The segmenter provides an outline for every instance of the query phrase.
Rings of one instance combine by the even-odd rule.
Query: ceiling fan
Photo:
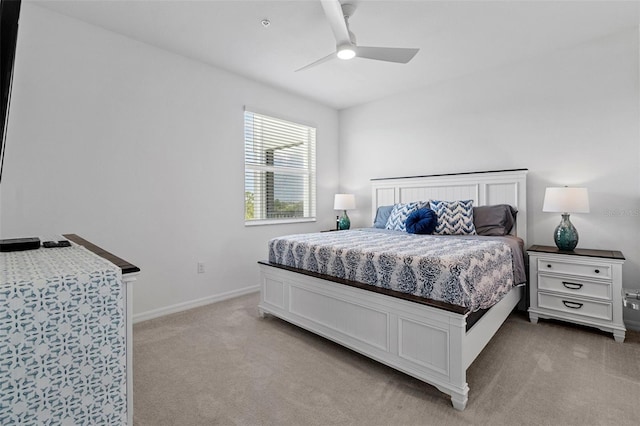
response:
[[[355,36],[349,29],[349,19],[354,13],[356,9],[355,5],[347,3],[341,5],[339,0],[321,0],[322,6],[334,34],[336,41],[336,52],[330,54],[295,71],[301,71],[315,66],[337,57],[346,60],[356,57],[390,62],[403,63],[408,63],[420,49],[414,48],[371,47],[361,46],[357,46]]]

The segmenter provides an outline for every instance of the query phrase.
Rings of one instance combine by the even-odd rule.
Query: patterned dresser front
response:
[[[127,293],[120,268],[82,247],[74,244],[70,247],[33,250],[0,254],[0,425],[47,425],[51,424],[88,425],[100,424],[121,425],[128,423],[127,360]]]

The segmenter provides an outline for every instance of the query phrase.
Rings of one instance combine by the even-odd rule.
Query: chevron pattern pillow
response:
[[[409,215],[420,208],[426,207],[428,204],[428,202],[419,201],[415,202],[405,203],[398,203],[394,205],[386,224],[385,229],[398,230],[406,232],[406,220]]]
[[[476,232],[473,220],[473,200],[453,201],[440,201],[432,200],[429,207],[436,212],[437,218],[437,224],[433,235],[475,235]]]

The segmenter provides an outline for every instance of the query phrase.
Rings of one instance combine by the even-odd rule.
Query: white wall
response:
[[[333,195],[338,187],[338,112],[332,109],[35,6],[23,2],[1,195],[0,237],[5,238],[76,233],[138,266],[143,270],[134,290],[134,311],[139,319],[167,312],[172,306],[197,301],[203,302],[257,288],[259,271],[256,262],[267,257],[267,240],[275,235],[322,230],[334,226]],[[318,222],[291,225],[244,227],[243,104],[317,125]],[[197,274],[196,263],[205,262],[206,274]]]
[[[349,214],[356,227],[371,224],[369,178],[406,176],[454,172],[528,168],[528,240],[530,244],[553,245],[553,231],[561,219],[559,214],[541,213],[544,191],[547,186],[575,185],[589,187],[591,214],[572,215],[572,221],[580,233],[579,247],[621,250],[627,259],[623,269],[624,286],[640,288],[640,204],[639,57],[638,30],[634,29],[527,61],[469,76],[341,111],[340,116],[340,190],[356,193],[359,210]],[[640,330],[640,315],[625,309],[627,324]]]

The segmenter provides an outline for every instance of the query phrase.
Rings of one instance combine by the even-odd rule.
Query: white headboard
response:
[[[405,203],[413,201],[442,200],[451,201],[472,199],[474,206],[479,206],[501,204],[510,204],[518,209],[516,229],[515,234],[524,240],[526,248],[527,237],[526,177],[528,169],[515,169],[513,170],[461,173],[410,177],[394,178],[372,179],[372,218],[374,218],[378,207],[398,203]]]

